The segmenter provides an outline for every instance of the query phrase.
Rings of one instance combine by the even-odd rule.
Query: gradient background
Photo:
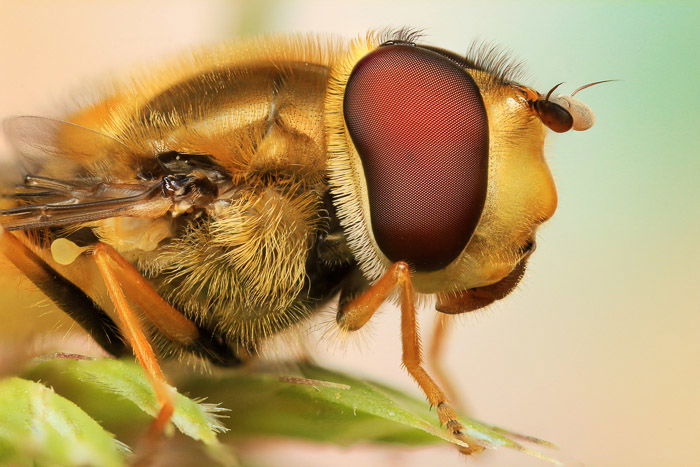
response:
[[[519,291],[487,311],[462,317],[451,341],[447,364],[478,418],[553,441],[561,447],[557,455],[569,465],[610,466],[700,466],[700,290],[699,283],[700,239],[700,62],[698,58],[700,10],[694,3],[624,2],[464,2],[306,1],[227,2],[223,1],[3,1],[0,10],[0,117],[16,114],[59,115],[67,96],[78,95],[86,84],[187,47],[257,32],[307,31],[332,32],[351,37],[373,27],[407,25],[426,29],[428,43],[461,52],[476,38],[497,42],[526,62],[530,85],[542,91],[563,80],[563,93],[592,81],[615,78],[623,80],[584,91],[579,97],[596,111],[598,123],[590,132],[552,136],[548,141],[548,158],[558,186],[560,201],[557,215],[541,229],[538,248]],[[307,447],[283,442],[246,448],[260,462],[290,465],[464,465],[464,460],[448,447],[404,451],[369,448]],[[418,390],[400,366],[398,313],[388,306],[346,351],[335,350],[333,344],[320,343],[318,353],[321,362],[359,374],[380,378],[418,394]],[[2,342],[25,342],[29,333],[56,328],[57,317],[47,309],[31,317],[22,306],[37,299],[14,278],[2,278]],[[499,451],[469,461],[474,466],[544,465],[520,454]],[[426,310],[421,317],[427,327],[434,313]],[[0,154],[8,154],[4,139],[0,139]]]

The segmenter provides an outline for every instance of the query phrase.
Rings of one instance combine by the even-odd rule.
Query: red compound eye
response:
[[[457,257],[472,236],[484,206],[488,173],[488,123],[484,104],[478,88],[471,76],[453,61],[435,52],[409,45],[382,46],[366,56],[355,66],[347,85],[344,103],[344,117],[350,134],[361,159],[367,184],[372,228],[378,247],[392,261],[407,261],[418,270],[428,271],[442,269]]]

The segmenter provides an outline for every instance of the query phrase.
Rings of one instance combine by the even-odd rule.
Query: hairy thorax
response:
[[[112,245],[152,281],[159,293],[177,309],[207,328],[218,330],[231,341],[251,344],[308,316],[319,302],[335,291],[332,283],[324,290],[310,290],[307,269],[310,254],[314,254],[318,238],[328,233],[330,221],[326,207],[328,189],[325,177],[326,157],[322,110],[327,74],[325,67],[300,63],[280,70],[263,62],[256,80],[248,80],[249,89],[240,89],[247,82],[234,70],[211,72],[205,81],[199,76],[188,83],[180,83],[154,97],[119,128],[122,133],[148,133],[170,152],[207,155],[231,177],[232,185],[221,199],[206,209],[187,209],[175,216],[171,213],[155,219],[139,219],[136,227],[132,218],[115,218],[95,223],[94,231],[101,240]],[[186,106],[177,107],[184,93],[191,93],[194,86],[202,96],[217,89],[221,98],[231,87],[231,98],[247,92],[247,111],[243,116],[218,102],[212,102],[209,115],[191,114]],[[166,107],[171,114],[162,114]]]

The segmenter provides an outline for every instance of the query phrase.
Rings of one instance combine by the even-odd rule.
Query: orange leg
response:
[[[94,258],[119,318],[122,331],[132,348],[137,359],[145,371],[153,387],[160,406],[160,411],[151,425],[145,441],[147,455],[152,452],[160,439],[174,411],[173,396],[160,367],[154,352],[143,330],[139,318],[129,305],[115,270],[116,266],[112,263],[113,257],[108,251],[112,248],[100,243],[94,249]]]
[[[351,331],[359,330],[374,314],[381,305],[388,297],[391,292],[395,289],[401,269],[408,269],[408,265],[403,262],[397,262],[390,267],[379,280],[363,293],[356,297],[345,306],[342,311],[337,317],[338,324],[344,329]]]
[[[100,242],[94,248],[95,255],[108,257],[111,262],[112,273],[117,276],[122,288],[131,299],[135,301],[148,320],[161,332],[171,340],[185,347],[191,344],[198,338],[199,332],[195,324],[166,302],[136,268],[127,261],[111,246]]]
[[[392,265],[380,279],[365,292],[346,305],[338,323],[347,330],[357,330],[368,321],[381,304],[397,286],[400,287],[401,309],[401,331],[403,352],[402,359],[404,366],[425,393],[431,406],[435,406],[441,423],[457,438],[470,446],[462,451],[468,454],[483,450],[483,447],[463,433],[464,426],[458,421],[456,412],[448,403],[444,393],[422,366],[421,345],[416,316],[414,290],[411,282],[409,266],[404,262],[397,262]]]
[[[0,254],[5,255],[15,267],[52,301],[91,335],[99,345],[113,355],[118,356],[127,352],[125,345],[114,330],[112,319],[99,307],[78,287],[63,277],[44,260],[27,246],[28,240],[22,233],[11,233],[5,230],[0,225]]]
[[[435,320],[431,342],[428,352],[428,358],[429,366],[435,375],[437,380],[444,390],[448,398],[461,413],[465,414],[465,406],[459,399],[458,394],[449,376],[442,365],[445,345],[454,318],[443,313],[438,313]]]

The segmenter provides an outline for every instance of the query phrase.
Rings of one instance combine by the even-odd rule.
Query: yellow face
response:
[[[524,255],[528,253],[526,246],[534,241],[535,229],[554,214],[557,204],[557,195],[553,179],[544,156],[544,144],[546,128],[531,112],[521,92],[511,86],[502,86],[486,92],[484,98],[489,118],[489,129],[491,137],[489,152],[489,171],[487,195],[484,211],[472,238],[464,252],[465,269],[461,286],[465,288],[479,287],[495,283],[509,274]],[[479,82],[479,74],[474,77]]]

